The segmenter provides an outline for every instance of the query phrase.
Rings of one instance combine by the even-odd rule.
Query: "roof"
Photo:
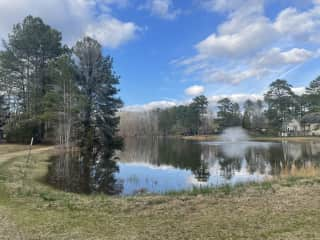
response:
[[[314,112],[316,113],[311,113],[307,114],[303,117],[301,122],[304,123],[314,124],[315,123],[320,123],[320,112]]]

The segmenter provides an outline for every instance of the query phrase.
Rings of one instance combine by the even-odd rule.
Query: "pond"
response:
[[[145,192],[160,193],[191,189],[195,187],[214,187],[224,185],[259,181],[297,169],[315,167],[320,167],[320,141],[296,142],[265,142],[249,141],[227,142],[197,142],[173,138],[126,138],[125,143],[125,150],[119,153],[118,170],[114,175],[119,195],[132,195]],[[49,174],[52,184],[68,191],[82,192],[78,184],[84,182],[79,174],[79,164],[67,164],[60,161],[54,164]]]

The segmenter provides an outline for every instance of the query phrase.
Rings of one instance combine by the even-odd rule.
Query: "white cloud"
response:
[[[197,85],[195,85],[190,87],[186,89],[185,90],[185,94],[191,96],[198,96],[204,93],[205,90],[203,86]]]
[[[296,9],[291,7],[284,10],[279,14],[274,24],[275,28],[281,33],[287,35],[285,36],[296,38],[300,40],[309,41],[320,41],[319,35],[320,27],[320,6],[316,6],[309,10],[304,12],[300,12]]]
[[[262,75],[267,74],[268,71],[265,69],[251,68],[253,69],[239,70],[236,71],[232,70],[228,71],[222,70],[207,70],[202,73],[202,77],[203,81],[207,83],[222,82],[226,83],[237,84],[245,80],[253,78],[257,78]]]
[[[103,45],[108,47],[115,48],[124,43],[134,38],[137,32],[140,28],[136,26],[133,22],[122,22],[117,19],[110,17],[106,16],[106,17],[101,18],[98,22],[88,25],[86,32],[86,36],[87,35],[96,39]]]
[[[202,2],[202,5],[207,9],[220,12],[220,11],[228,13],[228,20],[219,25],[218,28],[217,33],[213,33],[205,39],[197,44],[195,47],[198,52],[196,59],[200,59],[213,57],[215,58],[224,57],[231,58],[238,57],[240,58],[245,57],[259,50],[276,39],[277,33],[269,19],[263,16],[263,7],[264,1],[260,0],[236,0],[232,1],[226,0],[207,0]]]
[[[244,103],[247,100],[257,101],[258,100],[263,100],[263,94],[251,94],[239,93],[237,94],[221,95],[213,96],[209,97],[208,100],[211,105],[213,105],[217,104],[218,101],[224,98],[229,98],[231,101],[236,102],[240,104]]]
[[[40,17],[48,24],[49,24],[63,33],[64,42],[70,45],[74,44],[76,40],[83,37],[87,33],[98,36],[102,42],[106,44],[107,47],[115,47],[132,39],[136,34],[139,28],[133,22],[124,22],[111,16],[111,7],[114,6],[122,7],[126,6],[127,0],[122,0],[118,1],[114,0],[48,0],[44,1],[30,0],[14,0],[8,1],[4,0],[0,0],[0,38],[6,39],[9,32],[11,32],[13,25],[22,21],[25,16],[30,15]],[[110,37],[110,40],[106,40],[106,37]]]
[[[296,95],[300,96],[304,94],[305,92],[306,94],[306,88],[304,87],[293,87],[292,90]]]
[[[213,34],[208,37],[196,45],[199,54],[202,58],[216,58],[220,57],[233,58],[239,58],[246,57],[250,54],[254,53],[274,41],[277,35],[275,31],[266,19],[260,19],[259,21],[255,21],[243,28],[238,28],[237,32],[232,33],[228,34]]]
[[[149,10],[150,11],[152,15],[160,17],[164,19],[166,19],[170,20],[174,19],[179,15],[181,11],[178,9],[174,9],[172,0],[148,0],[144,5],[140,6],[140,10],[141,9]]]
[[[227,0],[202,0],[201,3],[203,8],[204,8],[210,11],[219,12],[227,12],[235,14],[236,11],[238,13],[242,11],[248,13],[258,12],[262,12],[263,10],[264,0],[231,0],[233,1]]]
[[[258,80],[273,74],[279,75],[279,72],[284,72],[288,71],[288,69],[297,64],[301,64],[310,59],[317,56],[317,53],[313,53],[305,49],[294,48],[286,51],[282,51],[278,48],[273,48],[265,52],[260,53],[257,57],[253,57],[248,65],[243,69],[218,69],[208,68],[204,70],[201,70],[201,78],[204,82],[208,83],[221,82],[234,84],[238,84],[245,80],[252,79],[258,79]]]
[[[258,66],[263,67],[273,67],[282,66],[288,64],[297,64],[302,63],[313,57],[314,55],[312,52],[305,49],[294,48],[290,50],[286,51],[281,51],[281,49],[279,48],[272,48],[267,52],[263,54],[260,58],[254,60]]]
[[[127,106],[123,108],[122,107],[122,111],[131,111],[135,112],[148,111],[159,108],[162,109],[163,109],[176,106],[178,105],[178,102],[174,101],[171,101],[164,100],[160,101],[154,101],[146,104],[140,105],[133,105]]]
[[[202,0],[201,5],[210,11],[223,13],[227,13],[227,19],[218,26],[216,31],[195,45],[196,55],[179,60],[176,64],[184,69],[185,74],[192,74],[199,78],[206,83],[213,83],[222,82],[232,84],[237,84],[250,79],[270,79],[284,74],[298,66],[313,58],[319,57],[319,51],[316,42],[320,42],[320,11],[319,0],[314,0],[314,5],[310,9],[300,12],[294,8],[288,8],[281,11],[275,20],[266,17],[264,13],[264,0]]]

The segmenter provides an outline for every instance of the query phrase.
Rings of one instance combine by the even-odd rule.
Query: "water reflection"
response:
[[[164,138],[154,138],[150,139],[142,138],[130,138],[126,140],[126,149],[120,155],[120,170],[116,177],[122,180],[124,185],[123,194],[132,194],[140,191],[163,192],[173,190],[187,189],[196,186],[201,186],[205,185],[216,186],[224,184],[234,184],[242,182],[256,181],[260,181],[270,176],[279,175],[283,169],[289,170],[294,167],[298,169],[312,165],[316,166],[320,166],[320,142],[307,142],[303,143],[287,142],[255,142],[251,141],[235,142],[204,142],[200,143],[176,139]],[[130,178],[134,175],[134,181]]]
[[[70,192],[90,194],[96,192],[100,192],[108,194],[118,194],[122,192],[123,186],[115,177],[115,173],[119,170],[117,164],[112,161],[105,161],[101,160],[95,165],[89,165],[83,161],[78,152],[67,152],[53,157],[48,168],[47,182],[54,186],[65,191]]]
[[[233,143],[221,142],[205,142],[201,143],[170,138],[128,138],[125,142],[125,150],[118,155],[120,160],[106,175],[115,177],[112,181],[102,181],[104,174],[103,168],[98,171],[97,166],[91,166],[88,174],[77,156],[59,156],[54,160],[49,169],[48,181],[61,189],[68,191],[89,193],[97,191],[108,193],[119,193],[127,195],[143,192],[162,192],[185,189],[189,189],[195,186],[218,186],[224,184],[233,184],[252,181],[262,181],[265,177],[279,175],[283,170],[298,169],[311,166],[320,167],[320,142],[307,142],[303,143],[287,142],[278,143],[262,142],[254,142],[246,141]]]

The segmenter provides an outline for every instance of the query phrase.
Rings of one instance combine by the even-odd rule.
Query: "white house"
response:
[[[296,136],[301,135],[303,129],[299,121],[295,119],[293,119],[289,122],[285,122],[283,125],[282,130],[283,131],[279,134],[283,137],[292,136]]]
[[[318,112],[314,113],[307,114],[302,118],[301,122],[303,126],[305,134],[307,135],[314,136],[320,136],[320,112]]]

